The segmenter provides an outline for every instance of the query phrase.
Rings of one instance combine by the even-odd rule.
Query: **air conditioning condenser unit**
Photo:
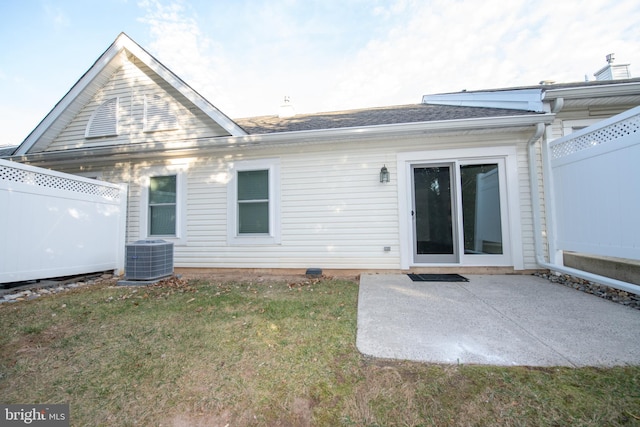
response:
[[[173,274],[173,243],[162,240],[140,240],[126,245],[125,258],[125,280],[153,280],[169,276]]]

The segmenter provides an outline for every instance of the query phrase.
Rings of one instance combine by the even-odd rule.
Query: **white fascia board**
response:
[[[115,146],[36,153],[24,156],[11,156],[11,160],[35,164],[52,162],[60,165],[67,164],[86,163],[88,158],[92,160],[106,158],[113,160],[121,158],[131,159],[136,158],[148,158],[153,156],[166,157],[200,154],[207,150],[227,150],[254,149],[292,144],[320,144],[338,141],[385,137],[389,138],[423,134],[437,134],[455,132],[534,126],[539,123],[552,124],[556,114],[547,113],[513,116],[451,120],[370,126],[357,128],[345,128],[252,135],[236,137],[222,137],[176,142]]]
[[[101,56],[64,96],[26,138],[19,147],[14,155],[25,155],[47,131],[74,102],[77,98],[120,52],[121,48],[118,44],[118,38]]]
[[[626,96],[640,94],[640,82],[634,82],[632,83],[611,84],[601,85],[585,86],[570,88],[551,89],[546,91],[543,95],[543,101],[548,101],[559,98],[568,99],[577,99],[603,97]]]
[[[226,130],[233,136],[243,136],[247,133],[228,117],[219,110],[184,82],[166,67],[158,61],[132,40],[123,33],[119,36],[118,40],[122,39],[125,47],[134,55],[188,99],[208,116]]]
[[[472,92],[462,92],[447,94],[426,95],[422,97],[422,102],[426,104],[477,107],[497,108],[514,109],[518,110],[542,112],[543,108],[542,98],[543,94],[542,89],[514,89],[516,90]]]

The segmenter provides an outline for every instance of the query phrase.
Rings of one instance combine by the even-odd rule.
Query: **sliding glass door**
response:
[[[503,218],[501,206],[500,162],[458,162],[411,165],[412,191],[413,257],[414,263],[459,263],[462,257],[473,257],[479,255],[503,255]]]

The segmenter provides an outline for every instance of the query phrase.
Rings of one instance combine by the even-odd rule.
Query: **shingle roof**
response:
[[[17,146],[9,146],[5,147],[0,147],[0,158],[5,157],[11,156],[14,152],[16,150]]]
[[[299,114],[292,117],[265,116],[237,119],[233,120],[249,134],[260,134],[355,127],[436,121],[460,119],[482,118],[534,114],[533,112],[519,110],[476,107],[450,106],[419,104],[404,105],[308,114]]]

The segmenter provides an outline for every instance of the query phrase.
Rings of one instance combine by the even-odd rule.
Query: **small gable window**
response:
[[[170,103],[158,95],[150,95],[145,96],[144,125],[144,131],[149,132],[178,129],[178,117],[171,109]]]
[[[117,97],[104,101],[93,113],[87,125],[85,137],[89,138],[96,137],[114,136],[118,135],[118,107],[119,101]]]

